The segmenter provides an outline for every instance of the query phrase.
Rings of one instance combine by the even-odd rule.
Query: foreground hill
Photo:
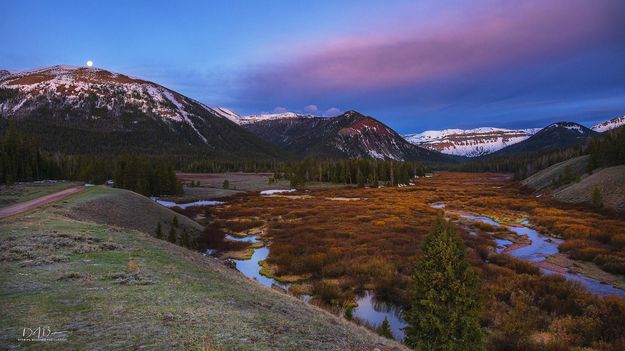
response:
[[[602,199],[603,206],[618,212],[625,212],[625,165],[620,165],[596,170],[591,174],[583,178],[578,182],[569,185],[553,192],[552,196],[559,201],[570,203],[591,203],[594,189],[598,189]]]
[[[480,128],[466,130],[458,129],[431,130],[416,134],[412,134],[404,135],[407,141],[425,148],[448,154],[460,156],[474,157],[486,155],[499,150],[505,147],[525,140],[541,129],[537,128],[514,130],[499,128],[484,127]]]
[[[61,202],[31,213],[0,221],[2,253],[0,276],[0,307],[6,311],[15,310],[23,313],[5,313],[0,316],[0,349],[35,349],[39,350],[86,349],[128,350],[132,349],[211,350],[264,350],[287,349],[332,350],[403,350],[402,346],[308,304],[253,282],[214,259],[155,238],[137,230],[69,218],[75,209],[85,203],[97,205],[100,199],[120,197],[125,198],[127,194],[100,187],[90,188]],[[20,342],[22,328],[49,326],[54,338],[62,341],[44,342]],[[144,214],[140,206],[133,212],[138,218]],[[100,211],[102,219],[115,215]]]
[[[265,140],[277,145],[290,152],[301,157],[311,156],[333,158],[367,158],[401,160],[416,160],[438,162],[450,161],[451,158],[437,152],[428,150],[409,143],[391,128],[371,117],[363,115],[355,111],[349,111],[341,115],[331,118],[304,116],[290,116],[282,118],[270,118],[257,120],[252,123],[245,123],[244,127]]]
[[[550,125],[544,128],[529,138],[520,142],[506,147],[494,153],[493,155],[506,155],[518,153],[543,152],[569,147],[581,143],[598,134],[598,133],[588,128],[573,122],[559,122]]]
[[[548,194],[559,201],[570,203],[585,203],[589,205],[592,201],[593,192],[596,188],[601,195],[603,206],[617,212],[625,212],[625,165],[621,165],[597,169],[591,173],[587,173],[591,155],[585,155],[558,163],[536,173],[522,181],[523,185],[535,191]]]
[[[31,134],[36,135],[45,149],[70,153],[83,153],[118,152],[124,148],[145,153],[196,153],[210,157],[240,156],[245,157],[274,157],[281,154],[275,147],[259,139],[227,118],[221,110],[212,108],[155,83],[96,68],[56,66],[37,70],[0,74],[0,116],[4,120],[16,120],[18,128]],[[7,123],[0,123],[1,128]]]

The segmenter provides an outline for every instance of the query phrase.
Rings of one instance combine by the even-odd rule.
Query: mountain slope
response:
[[[529,138],[523,141],[506,147],[492,154],[495,155],[502,155],[526,152],[543,152],[567,147],[582,143],[598,133],[577,123],[571,122],[559,122],[550,125],[544,128]]]
[[[410,144],[392,129],[371,117],[365,116],[355,111],[349,111],[339,116],[330,118],[305,116],[290,116],[286,118],[276,118],[256,121],[243,126],[260,137],[301,157],[309,156],[333,158],[365,158],[404,160],[417,160],[443,162],[452,160],[447,156]]]
[[[485,127],[479,128],[466,130],[458,129],[448,129],[439,131],[431,130],[416,134],[409,134],[404,136],[410,143],[432,150],[438,151],[447,154],[462,156],[473,157],[482,156],[499,150],[505,147],[525,140],[541,129],[530,129],[512,130],[499,128]]]
[[[596,169],[588,174],[588,166],[591,159],[591,155],[584,155],[560,162],[538,172],[523,180],[521,184],[540,194],[547,194],[559,201],[570,203],[584,203],[591,204],[593,191],[597,188],[602,196],[604,207],[619,212],[625,211],[625,165],[620,165]],[[561,180],[567,173],[576,180],[562,185]]]
[[[622,117],[617,117],[612,119],[596,125],[591,128],[594,131],[599,132],[603,132],[617,128],[621,126],[625,125],[625,116],[620,116]]]
[[[64,66],[56,66],[42,69],[0,75],[0,115],[3,121],[16,120],[18,128],[38,137],[45,149],[72,153],[109,152],[115,153],[125,149],[148,153],[197,153],[212,157],[218,157],[234,155],[252,157],[274,157],[281,154],[276,148],[261,140],[223,116],[223,111],[219,111],[157,84],[96,68],[83,68]]]

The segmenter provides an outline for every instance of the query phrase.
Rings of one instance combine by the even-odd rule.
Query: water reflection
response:
[[[224,203],[225,202],[217,201],[204,200],[187,203],[182,204],[170,201],[161,200],[157,198],[151,198],[155,201],[161,205],[162,205],[169,208],[174,207],[179,207],[183,209],[185,209],[189,207],[198,206],[209,206],[220,205]]]
[[[358,305],[353,311],[353,316],[366,321],[376,328],[381,325],[385,318],[388,320],[393,335],[396,339],[401,341],[405,338],[405,334],[402,328],[406,327],[407,323],[401,318],[402,310],[395,305],[375,300],[374,294],[368,291],[356,301]]]

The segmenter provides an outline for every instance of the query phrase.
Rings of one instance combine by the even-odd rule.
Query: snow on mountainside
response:
[[[437,131],[433,130],[427,131],[421,133],[404,135],[404,138],[411,143],[428,149],[438,151],[447,154],[460,156],[475,157],[492,153],[505,147],[525,140],[540,130],[540,128],[514,130],[499,128],[483,127],[479,128],[466,130],[460,129],[449,129]]]
[[[309,115],[304,115],[291,112],[282,112],[284,113],[266,114],[259,114],[255,115],[241,116],[239,120],[239,124],[247,124],[270,120],[284,119],[293,118],[313,118],[317,116]]]
[[[66,152],[76,152],[84,149],[105,152],[117,152],[122,149],[137,150],[144,152],[163,152],[171,150],[191,149],[213,155],[275,155],[278,151],[275,147],[259,139],[233,122],[238,120],[238,114],[223,108],[211,107],[153,82],[97,68],[60,66],[17,72],[0,71],[0,117],[18,122],[18,126],[27,129],[50,149]],[[54,132],[61,136],[53,137]]]
[[[620,116],[622,117],[617,117],[608,121],[598,124],[592,127],[591,129],[597,132],[604,132],[621,126],[625,125],[625,116]]]
[[[215,106],[204,106],[207,108],[211,110],[216,114],[220,116],[230,120],[235,123],[240,124],[240,122],[241,116],[235,112],[229,109],[223,107]]]
[[[504,155],[508,154],[521,153],[543,152],[561,149],[581,144],[596,135],[598,135],[598,133],[575,122],[556,122],[540,130],[529,138],[523,141],[506,147],[496,152],[497,155]]]
[[[318,117],[306,116],[271,118],[245,124],[244,127],[258,136],[296,155],[303,157],[311,156],[325,158],[367,158],[401,160],[448,161],[451,157],[410,144],[391,128],[371,117],[363,115],[355,111],[349,111],[335,117]]]
[[[8,99],[0,103],[0,115],[28,113],[29,109],[26,104],[32,102],[33,99],[51,101],[56,98],[61,98],[66,106],[80,107],[88,99],[95,99],[95,107],[112,111],[120,104],[130,105],[145,113],[155,114],[166,120],[188,124],[206,144],[207,139],[195,126],[191,118],[192,110],[199,106],[216,115],[223,116],[224,112],[218,113],[211,108],[176,92],[154,83],[120,74],[110,72],[102,69],[70,66],[54,66],[47,68],[17,72],[0,75],[0,88],[17,89],[22,96],[18,99]]]

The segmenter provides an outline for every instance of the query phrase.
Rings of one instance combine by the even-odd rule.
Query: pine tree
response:
[[[168,236],[168,241],[172,243],[176,243],[176,231],[173,225],[172,227],[171,225]]]
[[[227,179],[223,181],[223,186],[222,184],[223,189],[229,189],[230,185],[228,180]]]
[[[177,216],[174,216],[172,222],[172,226],[176,228],[179,226],[177,225],[179,225]]]
[[[479,322],[479,284],[478,277],[466,260],[464,245],[456,233],[451,222],[446,224],[441,211],[438,216],[429,235],[425,238],[422,248],[423,255],[418,262],[413,277],[411,296],[412,306],[406,314],[406,320],[409,325],[405,330],[407,335],[407,343],[419,350],[453,351],[468,350],[484,350],[481,328]]]
[[[390,326],[390,324],[387,318],[385,316],[385,319],[377,330],[378,334],[389,339],[394,339]]]
[[[356,178],[357,180],[357,186],[360,188],[364,188],[365,186],[365,180],[363,174],[360,169],[358,169]]]
[[[183,229],[182,233],[181,242],[181,246],[188,248],[189,246],[189,237],[186,229]]]
[[[161,239],[162,239],[163,235],[160,220],[157,224],[156,230],[155,235],[156,233],[156,238]]]

